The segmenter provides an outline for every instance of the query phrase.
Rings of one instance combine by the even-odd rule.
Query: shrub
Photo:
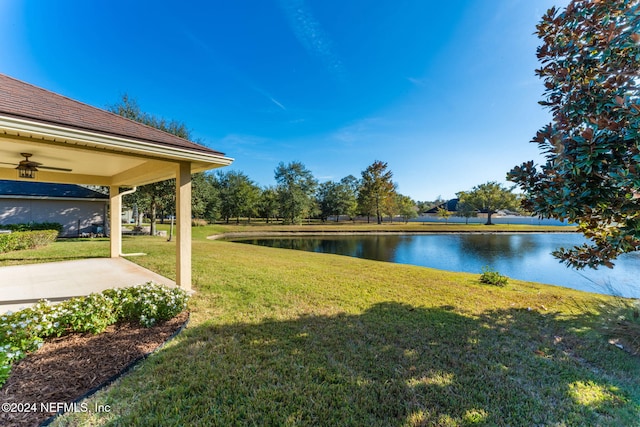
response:
[[[505,286],[508,282],[508,277],[503,275],[487,266],[482,268],[482,273],[480,277],[480,282],[497,286]]]
[[[58,237],[58,230],[42,230],[40,231],[32,231],[16,232],[8,234],[0,234],[0,253],[26,249],[31,249],[47,245],[52,242]]]
[[[117,307],[118,319],[124,321],[137,322],[146,327],[151,326],[157,322],[170,319],[185,309],[188,298],[188,296],[181,288],[169,288],[161,285],[150,283],[126,288],[111,289],[103,293],[118,302]]]
[[[186,309],[188,296],[184,290],[177,288],[169,288],[156,284],[149,283],[127,288],[112,289],[84,297],[73,298],[52,306],[46,301],[41,301],[37,304],[14,313],[10,313],[0,316],[0,387],[8,377],[12,363],[24,357],[30,352],[37,350],[43,343],[44,338],[64,335],[74,332],[100,333],[110,325],[120,321],[136,322],[148,328],[157,322],[170,319]]]
[[[59,223],[51,222],[45,222],[43,223],[29,223],[11,224],[1,225],[0,228],[10,230],[14,232],[33,231],[51,230],[55,230],[60,233],[63,229],[63,225]]]
[[[82,332],[99,333],[105,330],[108,326],[117,322],[118,318],[116,311],[118,302],[103,293],[99,294],[91,294],[85,297],[77,298],[73,298],[70,302],[69,307],[59,312],[58,316],[53,315],[58,321],[58,326],[51,329],[48,336],[53,335],[60,336],[69,331],[76,332]]]

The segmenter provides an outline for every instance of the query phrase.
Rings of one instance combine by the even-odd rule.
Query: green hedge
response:
[[[0,229],[5,229],[10,230],[14,232],[35,231],[48,230],[55,230],[62,233],[63,228],[62,224],[54,222],[35,223],[31,223],[27,223],[11,224],[0,225]]]
[[[20,250],[25,249],[31,249],[44,246],[56,240],[58,234],[58,230],[40,230],[38,231],[33,231],[13,232],[9,234],[0,234],[0,253]]]

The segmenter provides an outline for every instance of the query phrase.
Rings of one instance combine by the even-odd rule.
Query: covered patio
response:
[[[0,179],[109,186],[109,202],[110,258],[122,257],[122,232],[121,217],[123,193],[142,185],[175,178],[176,220],[176,273],[175,284],[188,291],[192,288],[191,271],[191,174],[229,165],[234,161],[217,151],[43,89],[0,74]],[[4,299],[6,294],[1,289],[13,286],[9,274],[4,274],[0,267],[0,293]],[[34,266],[21,266],[25,268],[43,268]],[[54,295],[56,291],[50,286],[50,292]],[[112,287],[123,286],[114,282]],[[81,273],[70,271],[75,276]],[[12,300],[25,299],[8,297]]]
[[[74,297],[100,292],[110,288],[132,286],[149,282],[175,287],[177,283],[173,281],[120,257],[121,258],[94,258],[37,264],[21,265],[0,267],[0,313],[8,311],[15,311],[44,299],[54,303]]]

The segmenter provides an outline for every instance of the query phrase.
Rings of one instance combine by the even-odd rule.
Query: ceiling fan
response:
[[[29,160],[32,155],[31,153],[20,153],[25,159],[20,161],[15,169],[17,169],[19,173],[21,178],[35,178],[35,174],[39,169],[43,169],[59,171],[66,172],[70,172],[73,170],[66,168],[62,168],[45,166],[41,163]],[[14,163],[0,162],[2,164],[7,164],[14,165]]]

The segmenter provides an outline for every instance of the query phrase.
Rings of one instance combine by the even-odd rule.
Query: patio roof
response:
[[[21,153],[33,154],[30,160],[41,163],[46,167],[71,169],[71,173],[44,169],[39,170],[40,180],[48,182],[77,183],[110,186],[131,186],[147,184],[175,177],[175,162],[189,161],[193,173],[231,164],[232,159],[225,157],[223,153],[142,124],[15,79],[0,73],[0,134],[2,141],[0,148],[0,179],[16,179],[15,167],[24,158]]]

